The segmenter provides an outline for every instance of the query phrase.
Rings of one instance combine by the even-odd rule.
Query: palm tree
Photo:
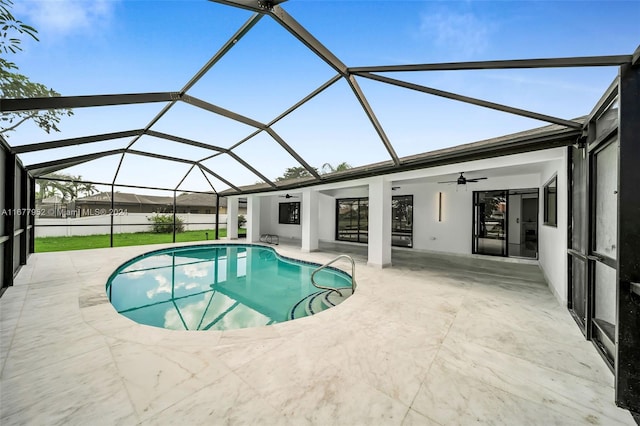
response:
[[[345,162],[342,162],[335,166],[335,167],[329,163],[324,163],[321,168],[322,173],[324,174],[338,172],[347,170],[353,167],[349,163]]]
[[[92,183],[82,182],[82,176],[75,176],[62,173],[52,173],[43,178],[38,179],[38,193],[37,198],[41,200],[45,198],[57,195],[62,197],[64,201],[68,202],[74,200],[81,194],[88,196],[100,191],[96,188]]]

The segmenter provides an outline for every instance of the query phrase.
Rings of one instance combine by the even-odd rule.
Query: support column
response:
[[[247,198],[247,242],[259,242],[260,234],[261,198],[255,195],[248,195]]]
[[[640,233],[640,195],[638,191],[638,182],[640,182],[640,169],[637,161],[640,156],[640,122],[638,118],[640,111],[638,100],[640,93],[640,64],[635,66],[621,65],[620,74],[619,105],[619,159],[618,222],[618,286],[617,295],[618,299],[616,333],[617,331],[615,370],[615,398],[618,405],[629,410],[640,412],[640,361],[638,357],[640,350],[640,241],[638,237]],[[640,49],[635,52],[640,53]]]
[[[16,207],[16,183],[15,179],[16,171],[16,163],[17,159],[16,154],[7,153],[5,160],[5,178],[4,182],[5,186],[5,200],[4,209],[6,212],[0,219],[5,221],[5,238],[7,238],[4,244],[3,275],[0,287],[8,287],[13,285],[14,279],[14,274],[17,265],[14,265],[15,233]],[[0,238],[4,237],[0,234]]]
[[[318,192],[310,188],[308,188],[302,192],[301,215],[302,237],[302,246],[301,248],[303,252],[310,252],[318,250],[318,218],[319,220],[318,209],[319,205],[318,198]]]
[[[391,265],[391,220],[392,206],[391,208],[392,195],[391,182],[386,180],[383,176],[372,178],[369,184],[369,207],[368,230],[368,265],[382,268]]]
[[[238,209],[239,199],[235,197],[227,198],[227,238],[231,240],[238,239]]]

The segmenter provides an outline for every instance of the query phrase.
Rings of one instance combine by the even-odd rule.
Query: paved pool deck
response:
[[[201,332],[164,330],[135,323],[115,312],[104,293],[107,278],[120,264],[137,255],[172,244],[33,254],[0,300],[0,425],[164,425],[240,424],[289,425],[446,425],[458,424],[533,425],[635,425],[632,415],[614,405],[613,376],[590,342],[586,342],[567,310],[552,296],[537,265],[405,251],[394,251],[392,268],[379,269],[368,266],[356,251],[358,290],[342,304],[311,317],[253,329]],[[323,263],[340,253],[337,248],[305,254],[293,244],[274,247],[283,255]]]

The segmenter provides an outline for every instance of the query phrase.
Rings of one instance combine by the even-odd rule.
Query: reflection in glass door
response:
[[[507,232],[506,228],[507,206],[507,191],[502,190],[498,191],[473,191],[474,210],[473,221],[473,254],[479,254],[502,256],[507,256]]]
[[[616,270],[617,246],[617,212],[618,166],[618,142],[616,138],[597,147],[591,152],[592,182],[592,200],[595,205],[593,210],[592,249],[588,257],[592,262],[593,297],[592,308],[593,323],[592,328],[592,337],[599,345],[613,366],[615,357],[615,340],[617,288]]]
[[[336,240],[341,241],[348,241],[364,243],[368,242],[368,198],[351,198],[349,199],[340,199],[336,200]]]
[[[401,196],[392,196],[392,246],[407,247],[413,247],[413,195],[405,195]]]

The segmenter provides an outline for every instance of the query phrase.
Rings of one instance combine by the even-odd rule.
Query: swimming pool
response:
[[[151,252],[135,258],[118,268],[110,277],[106,287],[107,295],[117,312],[141,324],[176,330],[227,330],[267,325],[311,315],[340,303],[351,294],[351,276],[334,268],[323,269],[316,276],[316,282],[324,286],[349,289],[340,296],[336,292],[320,291],[310,283],[310,275],[319,265],[282,257],[269,247],[236,244],[220,245],[216,244],[173,248]]]

